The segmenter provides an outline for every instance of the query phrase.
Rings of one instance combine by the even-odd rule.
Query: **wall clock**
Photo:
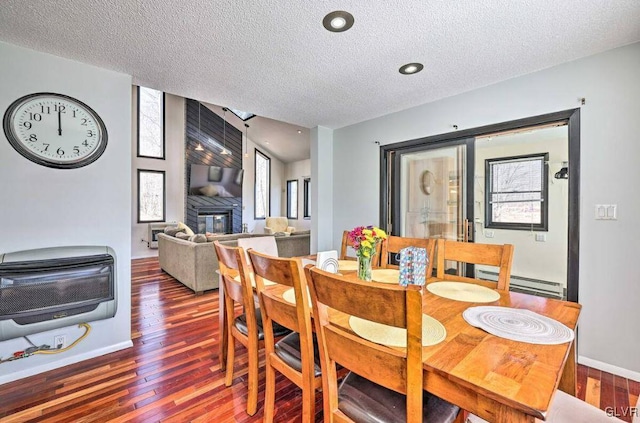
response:
[[[13,102],[4,114],[3,126],[6,137],[15,150],[27,159],[44,166],[62,169],[67,169],[83,167],[97,160],[103,153],[106,147],[108,138],[106,128],[101,118],[93,109],[77,99],[65,95],[53,93],[33,93],[20,98]]]

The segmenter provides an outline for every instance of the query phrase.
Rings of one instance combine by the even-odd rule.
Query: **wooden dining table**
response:
[[[541,345],[514,341],[492,335],[467,323],[461,314],[469,307],[485,305],[506,307],[529,310],[558,321],[575,331],[582,306],[576,303],[506,291],[497,291],[500,295],[499,300],[489,303],[472,303],[453,300],[438,296],[424,289],[423,300],[423,313],[434,318],[444,325],[446,332],[445,340],[433,346],[423,347],[424,389],[490,422],[533,422],[536,418],[544,420],[557,389],[576,396],[576,340],[558,345]],[[348,315],[334,313],[331,320],[349,330]],[[287,287],[276,285],[268,289],[286,291]],[[351,272],[347,276],[356,279],[355,273]],[[437,282],[431,279],[428,283]]]

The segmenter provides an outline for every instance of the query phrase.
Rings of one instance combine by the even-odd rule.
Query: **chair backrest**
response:
[[[248,251],[254,272],[263,321],[263,327],[265,335],[265,349],[268,354],[274,351],[275,343],[272,327],[273,321],[300,334],[301,361],[306,368],[302,373],[309,375],[313,380],[314,366],[310,300],[301,260],[297,258],[280,258],[263,254],[252,249]],[[296,304],[291,304],[282,298],[282,288],[278,295],[273,285],[265,290],[264,279],[289,287],[293,287]]]
[[[500,245],[490,244],[468,243],[442,239],[438,239],[437,244],[437,279],[442,280],[454,280],[470,282],[501,290],[509,290],[511,269],[513,257],[513,245],[509,244]],[[499,272],[497,284],[492,282],[478,279],[447,274],[445,271],[445,261],[455,261],[461,263],[495,266],[499,268]]]
[[[238,238],[238,246],[243,248],[245,252],[247,262],[250,263],[249,256],[246,252],[250,249],[259,252],[272,256],[278,256],[278,250],[276,241],[274,236],[257,236],[259,237]]]
[[[327,402],[330,412],[345,418],[338,410],[338,384],[336,370],[336,363],[371,381],[407,396],[407,422],[422,422],[423,375],[422,366],[422,296],[419,286],[400,287],[396,285],[374,284],[356,280],[348,276],[333,274],[308,266],[305,270],[312,298],[315,327],[321,358],[323,381],[323,395],[328,395]],[[348,315],[387,325],[406,329],[407,349],[390,348],[364,339],[354,334],[349,328]]]
[[[218,241],[214,241],[214,246],[219,262],[219,269],[225,295],[225,313],[229,316],[228,320],[231,322],[235,313],[234,306],[234,302],[242,305],[246,314],[247,326],[250,336],[257,336],[258,332],[256,320],[256,315],[255,304],[248,263],[246,259],[245,251],[240,247],[234,247],[221,245]],[[239,281],[235,278],[239,275]]]
[[[348,255],[349,248],[352,248],[352,244],[349,242],[348,235],[350,231],[345,230],[343,233],[340,252],[339,259],[342,260],[357,260],[357,257]],[[381,256],[382,243],[379,242],[376,246],[376,251],[372,259],[372,264],[375,268],[380,266],[380,254]]]
[[[385,241],[383,241],[381,251],[381,267],[386,268],[398,268],[398,266],[391,263],[391,259],[404,248],[412,246],[426,249],[429,262],[427,266],[426,273],[427,278],[432,276],[433,264],[435,257],[436,239],[413,238],[394,236],[389,235]]]

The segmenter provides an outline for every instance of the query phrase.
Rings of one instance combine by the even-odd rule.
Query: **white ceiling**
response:
[[[183,0],[179,2],[131,0],[3,0],[0,16],[0,40],[133,75],[135,83],[190,98],[252,112],[260,116],[309,128],[320,126],[338,128],[408,108],[640,40],[640,0],[488,0],[436,1],[414,0],[335,1],[233,0]],[[354,27],[345,33],[330,33],[321,26],[322,19],[328,12],[343,9],[355,16]],[[422,62],[426,67],[420,74],[404,76],[397,69],[407,62]]]

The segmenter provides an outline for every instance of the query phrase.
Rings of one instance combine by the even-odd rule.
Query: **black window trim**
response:
[[[485,160],[485,193],[484,197],[485,205],[485,222],[484,227],[491,229],[524,230],[531,231],[548,231],[548,172],[549,152],[544,153],[536,153],[514,156],[490,158]],[[523,223],[493,222],[492,217],[492,209],[490,200],[492,192],[491,187],[492,179],[490,170],[491,164],[496,162],[519,161],[524,161],[528,159],[533,160],[542,159],[542,163],[543,167],[542,171],[541,214],[541,221],[539,224]]]
[[[310,201],[310,194],[311,196],[310,188],[311,178],[304,178],[303,185],[304,196],[303,211],[303,219],[308,220],[311,218]]]
[[[166,172],[161,170],[141,169],[137,169],[137,223],[149,223],[166,222],[166,211],[167,207],[166,200],[166,194],[167,190],[166,183]],[[163,183],[162,187],[163,195],[163,203],[162,218],[159,220],[141,220],[140,215],[140,208],[141,204],[140,197],[140,177],[141,173],[157,173],[162,174],[163,178]]]
[[[140,154],[140,90],[141,86],[138,86],[137,93],[137,115],[136,117],[137,121],[136,125],[137,135],[137,158],[147,158],[161,160],[166,160],[166,94],[167,93],[163,92],[162,99],[162,115],[163,119],[162,130],[162,156],[149,156]],[[148,87],[141,87],[144,88],[150,88]]]
[[[297,179],[293,179],[291,180],[287,180],[286,185],[287,183],[287,218],[293,220],[298,220],[299,211],[297,206],[295,212],[296,213],[295,217],[290,215],[291,209],[291,202],[292,198],[291,193],[291,187],[295,182],[296,188],[296,196],[299,200],[299,184]]]
[[[264,220],[271,215],[271,158],[261,151],[255,147],[254,162],[254,220]],[[264,217],[257,217],[257,203],[256,198],[257,190],[256,192],[257,182],[257,168],[256,163],[258,155],[259,155],[266,159],[269,163],[268,170],[268,203],[266,212]]]

